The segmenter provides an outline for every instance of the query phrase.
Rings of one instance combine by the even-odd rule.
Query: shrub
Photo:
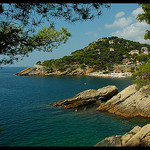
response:
[[[148,62],[143,64],[140,66],[138,71],[131,76],[136,79],[132,81],[133,83],[137,84],[137,88],[139,89],[144,86],[146,85],[150,85],[150,59]]]

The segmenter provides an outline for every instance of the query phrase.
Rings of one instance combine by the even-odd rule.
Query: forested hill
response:
[[[82,49],[72,52],[70,56],[64,56],[63,58],[46,60],[43,62],[37,62],[37,64],[41,64],[46,67],[46,70],[51,72],[56,71],[56,69],[60,71],[65,71],[68,67],[72,67],[73,70],[73,66],[77,66],[83,69],[89,67],[94,68],[94,71],[101,70],[113,71],[113,66],[119,64],[123,64],[125,59],[127,63],[136,63],[137,61],[142,63],[149,60],[150,58],[150,45],[146,44],[141,44],[137,42],[132,41],[121,38],[115,37],[105,37],[91,43],[86,47]]]

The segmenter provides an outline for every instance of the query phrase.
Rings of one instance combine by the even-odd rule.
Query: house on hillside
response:
[[[114,48],[110,48],[110,51],[114,51]]]
[[[136,65],[140,66],[139,65],[141,64],[138,59],[137,61],[136,59]]]
[[[142,47],[141,50],[141,52],[147,55],[149,54],[148,49],[147,47]]]
[[[124,54],[123,57],[124,58],[126,58],[128,56]]]
[[[128,58],[124,58],[122,61],[124,65],[127,65],[129,61],[129,59]]]
[[[101,55],[100,49],[96,49],[99,55],[100,53]]]
[[[113,40],[109,40],[109,44],[113,44],[114,43]]]
[[[132,55],[135,54],[139,55],[139,50],[132,50],[128,53]]]
[[[142,51],[147,51],[149,49],[147,47],[143,47],[142,46],[141,51],[144,50]]]

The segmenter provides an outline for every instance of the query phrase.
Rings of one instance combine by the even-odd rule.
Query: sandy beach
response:
[[[131,77],[132,73],[129,72],[125,73],[113,73],[105,74],[98,72],[92,72],[94,73],[89,73],[85,75],[91,76],[102,77],[110,77],[113,78],[111,77],[116,78],[122,78]]]

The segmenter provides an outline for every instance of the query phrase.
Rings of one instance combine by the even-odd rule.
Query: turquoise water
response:
[[[128,119],[123,117],[117,116],[108,113],[95,111],[96,107],[87,107],[87,110],[79,109],[77,113],[72,109],[66,110],[59,107],[54,107],[48,104],[64,99],[72,97],[76,94],[82,91],[89,89],[97,89],[109,85],[116,85],[120,91],[132,83],[130,78],[124,79],[115,79],[94,77],[90,77],[80,76],[76,77],[64,76],[60,77],[56,76],[46,77],[15,76],[14,74],[19,71],[23,70],[25,68],[2,68],[0,71],[0,126],[2,127],[2,131],[0,134],[0,146],[69,146],[92,146],[108,136],[123,134],[131,130],[136,125],[142,126],[150,122],[150,119],[146,118],[138,117]]]

